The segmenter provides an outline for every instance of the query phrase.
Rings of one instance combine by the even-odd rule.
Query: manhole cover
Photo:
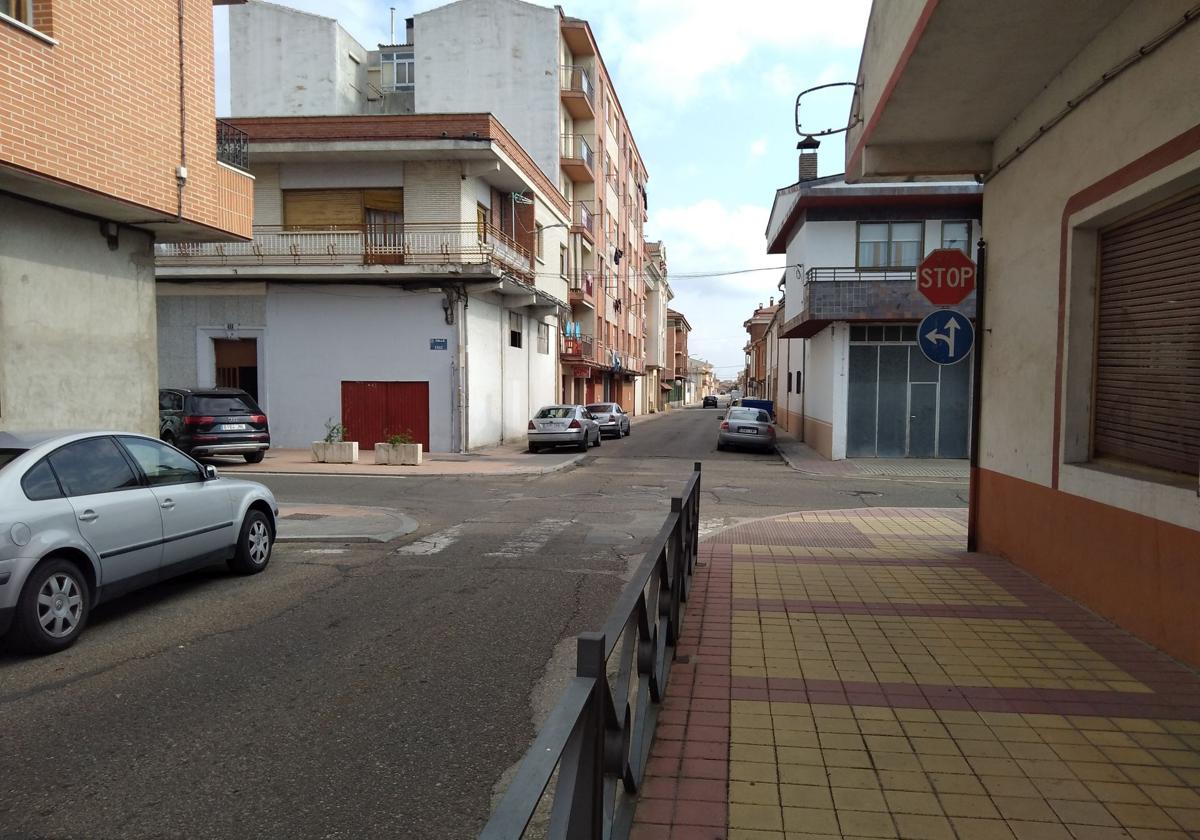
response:
[[[319,520],[327,517],[327,515],[307,513],[292,513],[280,517],[285,520],[310,521]]]

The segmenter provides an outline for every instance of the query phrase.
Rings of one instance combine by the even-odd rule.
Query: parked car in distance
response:
[[[528,424],[527,430],[528,448],[529,453],[535,453],[544,448],[565,445],[573,445],[581,452],[586,451],[589,445],[601,446],[600,425],[584,405],[550,405],[538,410]]]
[[[630,418],[617,403],[594,403],[586,406],[587,411],[593,415],[599,424],[601,433],[619,438],[630,434]]]
[[[708,395],[703,398],[702,403],[702,408],[718,408],[718,399],[716,395]]]
[[[165,388],[159,390],[160,439],[195,457],[218,455],[242,455],[247,463],[260,463],[270,447],[270,436],[267,416],[247,392],[231,388],[195,389]]]
[[[49,433],[0,433],[0,635],[7,633],[18,648],[37,653],[57,652],[74,643],[85,627],[92,607],[116,596],[210,564],[224,562],[238,574],[257,574],[269,565],[279,508],[271,491],[257,482],[220,478],[214,467],[204,466],[178,450],[151,437],[117,432]]]
[[[719,428],[717,450],[724,450],[731,446],[739,446],[760,449],[773,449],[776,442],[776,432],[770,416],[764,409],[732,407],[722,419]]]
[[[716,395],[717,405],[718,408],[728,408],[732,403],[732,396],[726,392],[722,392]]]

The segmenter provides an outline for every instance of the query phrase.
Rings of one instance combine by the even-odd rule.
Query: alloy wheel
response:
[[[251,525],[248,534],[248,553],[251,560],[255,565],[262,565],[267,562],[270,552],[270,533],[266,523],[257,518]]]
[[[37,604],[38,622],[47,635],[57,639],[65,638],[75,632],[80,623],[83,612],[83,597],[80,584],[67,573],[59,572],[50,576],[45,582],[38,593]]]

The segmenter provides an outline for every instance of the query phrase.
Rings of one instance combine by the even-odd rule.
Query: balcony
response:
[[[595,120],[595,90],[586,69],[577,65],[562,65],[560,69],[560,86],[561,96],[564,106],[575,120]]]
[[[589,241],[594,243],[595,237],[596,218],[594,214],[585,202],[575,202],[572,211],[572,222],[570,230],[573,233],[580,233]]]
[[[801,299],[803,311],[782,326],[780,336],[787,338],[807,338],[815,335],[826,326],[837,321],[917,321],[937,308],[931,304],[916,290],[915,269],[862,269],[851,267],[813,267],[806,272]],[[975,299],[974,295],[955,308],[971,318],[975,318]]]
[[[216,153],[218,161],[245,171],[249,171],[249,142],[248,135],[243,131],[221,120],[216,120]]]
[[[158,267],[181,267],[203,269],[282,266],[293,267],[480,265],[514,273],[528,279],[533,277],[532,255],[506,235],[493,227],[469,223],[414,223],[341,226],[325,229],[299,229],[283,226],[254,226],[252,241],[231,243],[165,243],[154,245]]]
[[[595,273],[590,270],[579,271],[570,281],[569,298],[571,304],[579,303],[595,310],[595,298],[596,284]]]
[[[562,168],[574,182],[593,182],[595,178],[595,158],[594,153],[584,136],[576,134],[561,135],[560,159]]]
[[[560,356],[567,362],[590,363],[598,366],[602,364],[603,347],[601,342],[597,342],[594,336],[584,335],[577,337],[560,336]]]

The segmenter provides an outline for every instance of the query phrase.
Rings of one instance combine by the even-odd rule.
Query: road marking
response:
[[[484,557],[498,557],[512,559],[536,553],[558,533],[572,524],[572,520],[546,519],[524,530],[519,534],[506,540],[496,551],[485,553]]]
[[[315,548],[313,549],[307,549],[302,552],[305,554],[332,555],[346,554],[348,550],[347,549],[333,548]]]
[[[425,556],[440,553],[460,539],[464,524],[459,524],[419,539],[394,551],[396,554]]]

